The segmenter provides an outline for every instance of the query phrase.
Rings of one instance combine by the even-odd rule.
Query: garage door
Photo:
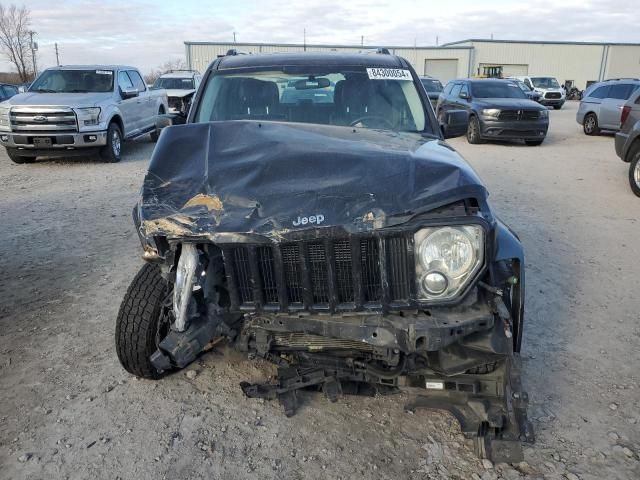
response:
[[[425,74],[429,75],[439,80],[444,84],[449,81],[458,77],[458,59],[425,59]]]

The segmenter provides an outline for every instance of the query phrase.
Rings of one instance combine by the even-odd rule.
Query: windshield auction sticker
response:
[[[369,79],[374,80],[405,80],[412,81],[411,71],[402,69],[378,68],[366,68]]]
[[[112,75],[113,72],[112,71],[102,70],[96,70],[96,74],[107,75]]]

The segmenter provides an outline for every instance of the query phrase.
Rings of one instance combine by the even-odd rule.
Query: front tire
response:
[[[593,113],[589,113],[584,117],[583,124],[583,130],[585,134],[590,136],[595,135],[599,135],[600,131],[598,124],[597,116]]]
[[[469,144],[478,144],[483,143],[480,134],[480,127],[479,120],[474,116],[470,117],[466,136]]]
[[[107,135],[107,145],[100,150],[100,156],[105,163],[118,163],[121,159],[122,141],[122,132],[119,126],[115,122],[109,124]]]
[[[35,156],[22,156],[17,153],[17,149],[13,149],[7,148],[6,150],[9,157],[14,163],[19,164],[31,163],[35,162],[36,158]]]
[[[171,290],[166,281],[162,278],[159,266],[154,264],[145,264],[134,278],[123,299],[117,316],[115,337],[116,349],[119,360],[123,367],[131,374],[148,379],[158,379],[163,375],[153,365],[150,360],[151,355],[157,350],[159,344],[170,331],[170,318],[167,311],[171,309]]]
[[[640,152],[637,152],[634,157],[630,164],[629,175],[629,180],[631,189],[636,196],[640,197]]]
[[[557,110],[561,109],[563,105],[555,105],[552,107],[556,110]]]
[[[158,141],[161,131],[161,130],[156,127],[154,131],[150,133],[150,137],[152,142],[155,143]],[[162,115],[165,113],[163,107],[159,107],[158,115]]]

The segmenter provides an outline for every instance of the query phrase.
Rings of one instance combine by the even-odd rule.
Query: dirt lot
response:
[[[248,361],[234,352],[211,352],[187,370],[157,382],[134,379],[119,366],[113,345],[115,319],[120,300],[142,261],[130,214],[153,146],[147,139],[128,145],[121,164],[103,164],[87,160],[15,165],[0,153],[0,479],[54,479],[299,478],[455,478],[640,479],[640,298],[637,293],[640,251],[639,199],[631,194],[627,180],[627,166],[615,157],[611,136],[585,137],[574,120],[575,102],[551,113],[551,132],[542,147],[494,144],[471,146],[462,138],[451,142],[473,164],[492,192],[492,202],[499,215],[520,234],[527,250],[527,320],[523,350],[524,382],[531,399],[530,413],[539,441],[525,450],[526,462],[515,467],[482,465],[450,416],[434,412],[403,413],[405,397],[347,398],[333,405],[321,396],[309,395],[297,415],[287,420],[276,403],[245,399],[238,385],[241,380],[263,378],[270,370],[266,364]]]

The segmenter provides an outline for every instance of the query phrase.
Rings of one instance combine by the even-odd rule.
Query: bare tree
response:
[[[144,79],[147,84],[152,84],[163,74],[171,71],[172,70],[179,70],[187,68],[186,63],[183,59],[177,59],[175,60],[170,60],[150,71],[148,74],[144,75]]]
[[[32,79],[35,72],[33,71],[35,62],[32,53],[31,46],[30,23],[30,11],[24,6],[18,7],[12,4],[8,8],[0,3],[0,49],[6,57],[16,68],[19,76],[22,82],[26,82]]]

